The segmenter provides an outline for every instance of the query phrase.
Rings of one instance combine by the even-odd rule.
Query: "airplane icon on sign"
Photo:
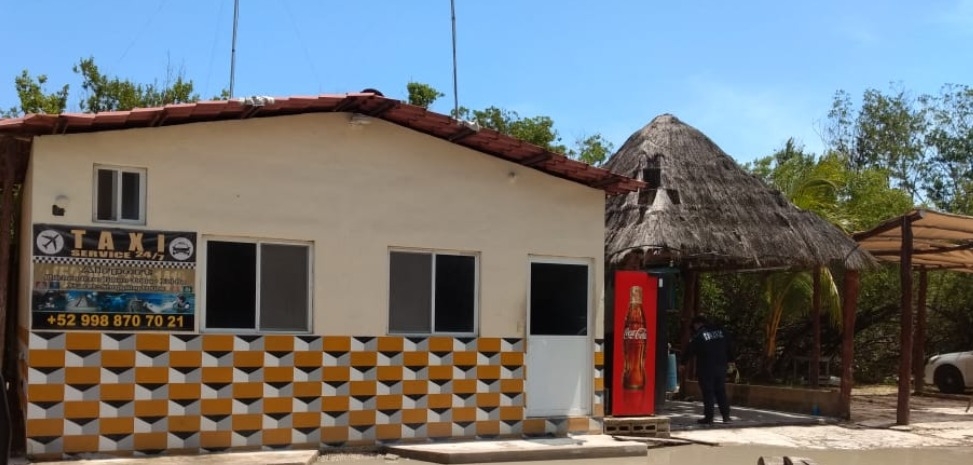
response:
[[[58,253],[64,248],[64,238],[58,231],[50,230],[45,230],[38,234],[36,241],[36,245],[41,252],[48,255],[53,255]]]

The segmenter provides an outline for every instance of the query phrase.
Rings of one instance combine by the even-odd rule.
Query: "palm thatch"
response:
[[[806,268],[839,264],[850,269],[862,269],[875,265],[875,260],[840,229],[813,213],[797,208],[779,192],[742,168],[703,133],[668,114],[655,117],[647,126],[632,135],[606,165],[610,171],[644,180],[650,187],[639,192],[609,197],[606,214],[606,256],[615,267],[635,257],[644,266],[671,264],[690,269],[731,270],[774,268]]]

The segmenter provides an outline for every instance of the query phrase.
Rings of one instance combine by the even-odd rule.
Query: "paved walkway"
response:
[[[165,456],[138,458],[128,458],[81,460],[58,462],[37,462],[45,465],[223,465],[227,464],[240,465],[311,465],[316,461],[319,455],[318,451],[306,451],[280,451],[214,454],[177,456]]]
[[[707,429],[719,429],[776,426],[792,426],[825,424],[838,421],[832,418],[775,411],[741,407],[731,407],[731,423],[727,424],[722,423],[718,417],[712,425],[699,425],[696,421],[702,417],[702,402],[667,401],[657,414],[661,416],[666,416],[670,418],[670,431],[687,431]]]
[[[454,464],[569,459],[623,457],[644,457],[647,453],[646,445],[638,442],[616,440],[608,435],[579,435],[563,438],[550,438],[488,441],[472,441],[394,446],[388,447],[388,452],[403,457],[437,463]]]
[[[561,438],[467,441],[390,446],[388,452],[402,457],[438,463],[477,463],[534,460],[551,460],[577,458],[594,458],[646,456],[647,448],[644,442],[620,441],[606,435],[592,435]],[[673,432],[706,433],[695,439],[723,441],[740,434],[739,430],[754,427],[815,425],[830,423],[834,420],[821,417],[740,407],[732,408],[732,422],[726,425],[718,421],[711,425],[697,425],[696,420],[701,417],[702,407],[701,402],[668,401],[657,415],[670,418],[670,428]],[[45,462],[46,465],[214,465],[231,463],[235,465],[310,465],[318,459],[317,451],[276,451],[182,456],[165,456],[144,458],[89,460],[58,462]],[[731,436],[721,435],[710,437],[706,431],[736,430]]]

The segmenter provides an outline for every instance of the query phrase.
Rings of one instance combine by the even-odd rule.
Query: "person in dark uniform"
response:
[[[735,362],[730,335],[725,329],[708,324],[706,318],[700,315],[693,318],[692,324],[694,335],[688,347],[684,353],[682,364],[686,364],[693,358],[697,360],[696,369],[698,382],[703,397],[704,409],[704,417],[697,421],[701,424],[712,424],[714,416],[714,402],[719,405],[720,412],[724,423],[731,421],[729,404],[726,395],[725,385],[729,365]]]

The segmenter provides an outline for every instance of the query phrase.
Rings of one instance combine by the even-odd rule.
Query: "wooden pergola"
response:
[[[899,264],[901,283],[901,346],[898,389],[897,425],[909,425],[910,378],[914,378],[915,393],[922,393],[924,385],[924,349],[927,317],[926,300],[928,282],[927,271],[938,270],[973,272],[973,217],[944,213],[918,208],[904,215],[887,220],[870,230],[854,234],[854,238],[860,246],[881,261]],[[919,283],[917,301],[916,323],[913,329],[913,270],[919,271]]]
[[[851,394],[853,382],[854,332],[860,286],[860,271],[855,269],[844,269],[842,283],[841,304],[842,326],[840,383],[839,390],[839,410],[843,418],[850,419]],[[813,267],[812,304],[811,315],[813,339],[812,349],[809,359],[809,382],[812,388],[819,387],[819,362],[821,355],[821,331],[820,324],[822,293],[820,278],[821,266]],[[680,320],[680,340],[681,347],[687,346],[691,336],[690,320],[700,311],[700,271],[691,269],[685,271],[684,300]],[[801,268],[796,268],[791,271],[797,271]]]

